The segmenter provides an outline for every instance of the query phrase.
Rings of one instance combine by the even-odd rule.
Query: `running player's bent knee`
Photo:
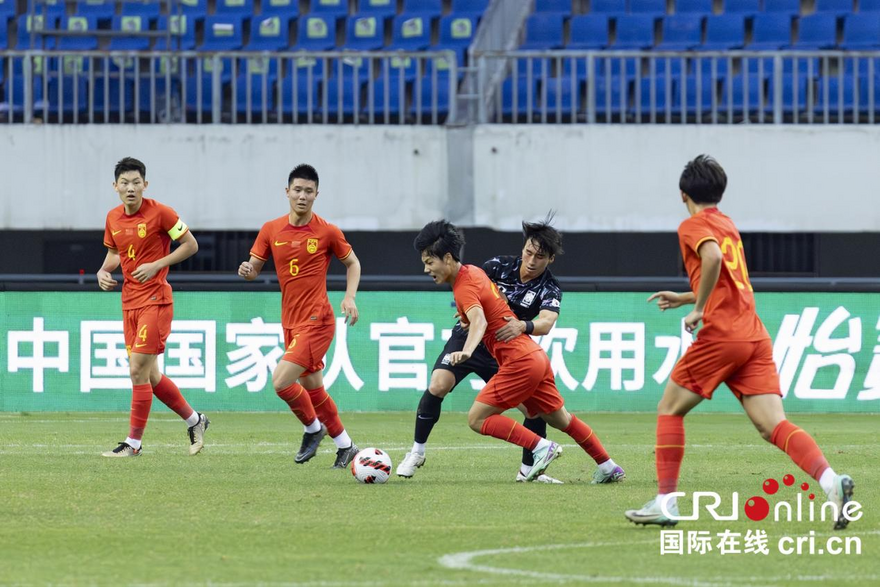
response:
[[[473,414],[468,414],[468,424],[470,428],[474,431],[478,433],[482,433],[482,427],[485,419]]]
[[[441,399],[451,391],[452,387],[444,382],[437,382],[432,380],[429,385],[428,391],[425,393],[429,393],[434,396]]]

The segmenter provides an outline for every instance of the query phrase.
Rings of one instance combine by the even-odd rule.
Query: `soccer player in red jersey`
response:
[[[302,164],[293,169],[289,175],[286,192],[290,208],[288,213],[263,225],[250,252],[250,259],[239,266],[238,275],[249,281],[258,276],[269,257],[273,257],[282,293],[282,325],[284,329],[286,351],[273,374],[273,387],[305,427],[301,448],[294,459],[296,463],[304,463],[315,455],[322,439],[329,433],[338,449],[333,468],[346,468],[358,451],[341,422],[335,403],[325,390],[323,380],[324,357],[334,337],[336,320],[327,295],[326,278],[331,257],[335,256],[345,265],[347,285],[341,308],[348,325],[354,325],[359,318],[355,300],[361,272],[360,264],[353,250],[340,229],[311,211],[318,194],[319,176],[311,165]]]
[[[187,422],[190,444],[190,455],[201,452],[209,422],[205,415],[195,412],[186,401],[176,385],[159,371],[157,357],[164,352],[166,340],[170,333],[173,314],[172,288],[166,280],[170,266],[181,262],[197,252],[198,246],[196,239],[174,209],[142,196],[147,186],[145,165],[137,159],[126,157],[116,164],[114,188],[123,204],[107,213],[103,245],[109,248],[103,264],[96,274],[100,288],[105,291],[113,290],[118,283],[110,274],[121,265],[124,278],[122,293],[123,325],[133,390],[128,437],[113,450],[102,454],[106,457],[131,457],[140,455],[142,438],[149,415],[154,395]],[[169,252],[172,239],[181,243],[174,252]]]
[[[468,335],[462,350],[449,354],[452,365],[461,364],[472,356],[481,340],[498,364],[498,371],[478,394],[468,414],[469,426],[476,432],[510,442],[533,452],[534,463],[526,478],[530,481],[543,474],[549,465],[560,453],[560,445],[541,437],[514,420],[501,414],[509,409],[521,406],[528,417],[539,416],[552,426],[565,432],[594,459],[603,475],[619,481],[625,477],[624,471],[610,458],[592,429],[565,409],[563,400],[558,391],[548,356],[530,336],[522,332],[504,342],[496,337],[496,332],[507,324],[515,315],[486,273],[477,266],[461,264],[460,253],[465,241],[456,228],[444,219],[427,224],[415,239],[414,248],[420,253],[424,268],[437,284],[447,283],[452,286],[456,307],[463,326],[468,326]]]
[[[676,365],[659,404],[655,455],[659,495],[640,509],[626,511],[626,518],[638,524],[675,525],[678,513],[675,497],[669,494],[676,491],[685,443],[683,417],[703,400],[710,400],[716,388],[723,382],[730,388],[763,438],[785,452],[794,463],[819,482],[829,499],[837,504],[839,513],[834,529],[844,528],[849,522],[840,512],[852,496],[854,484],[849,475],[837,475],[830,467],[820,448],[809,434],[786,419],[770,336],[756,313],[753,289],[750,283],[741,237],[732,220],[717,209],[728,182],[726,174],[718,162],[703,154],[686,165],[679,182],[682,200],[690,215],[678,229],[681,250],[692,291],[680,294],[669,291],[656,292],[647,301],[656,300],[661,311],[692,303],[696,305],[685,318],[685,328],[692,333],[702,321],[696,340]]]

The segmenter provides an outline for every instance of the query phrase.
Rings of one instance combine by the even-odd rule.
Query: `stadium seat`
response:
[[[788,14],[757,14],[753,20],[753,41],[746,47],[746,50],[778,50],[784,46],[790,46],[792,34],[791,29],[792,17]]]
[[[580,83],[577,79],[570,77],[555,77],[545,80],[543,86],[544,96],[543,100],[549,117],[555,119],[559,116],[566,118],[577,115],[582,107],[582,101],[580,89]]]
[[[311,0],[311,12],[317,14],[329,17],[346,17],[349,13],[349,0]]]
[[[201,19],[207,16],[208,11],[207,0],[179,0],[179,10],[185,15],[191,16],[195,19]],[[177,9],[173,12],[176,13]]]
[[[836,76],[819,78],[816,88],[816,97],[814,103],[814,114],[824,116],[827,91],[827,102],[830,120],[837,120],[841,107],[844,115],[854,113],[856,91],[855,82],[853,76],[845,76],[841,79]]]
[[[46,92],[46,100],[50,114],[71,114],[75,112],[81,114],[87,111],[88,105],[88,91],[87,78],[81,75],[76,77],[65,75],[60,77],[56,75],[51,75],[48,80]]]
[[[477,19],[472,16],[450,15],[441,18],[440,23],[440,32],[439,41],[435,49],[446,48],[459,49],[463,49],[469,46],[472,41],[477,29]]]
[[[186,88],[186,108],[188,112],[197,113],[200,109],[203,115],[211,115],[213,104],[214,88],[212,75],[208,74],[203,74],[199,77],[194,76],[188,77]],[[220,90],[221,95],[228,84],[226,81],[221,80]],[[201,83],[197,83],[199,79]]]
[[[55,47],[55,37],[45,34],[46,31],[57,29],[58,25],[59,17],[55,16],[31,15],[23,15],[18,17],[17,49],[40,48],[51,49]]]
[[[4,21],[14,18],[17,13],[16,4],[16,0],[0,0],[0,20]]]
[[[374,16],[359,16],[348,18],[346,26],[346,38],[345,43],[342,48],[345,49],[363,51],[378,50],[384,48],[385,28],[385,20]]]
[[[663,19],[662,40],[655,48],[659,50],[674,51],[687,51],[700,44],[702,40],[702,28],[704,17],[696,14],[687,14],[667,17]]]
[[[859,0],[859,13],[863,13],[880,12],[880,0]]]
[[[9,109],[14,113],[18,113],[24,111],[25,89],[25,80],[23,76],[19,75],[14,75],[11,80],[7,80],[4,86],[5,97],[11,102]],[[31,89],[31,102],[34,108],[35,112],[41,113],[44,102],[44,83],[42,75],[36,75],[31,78],[32,82]]]
[[[236,78],[235,90],[236,98],[236,110],[240,115],[249,112],[253,115],[262,116],[263,112],[273,112],[276,107],[276,96],[275,85],[278,79],[277,60],[263,57],[255,57],[244,61]],[[248,108],[248,100],[250,96],[250,108]]]
[[[711,51],[724,51],[742,48],[744,44],[746,24],[746,16],[742,14],[726,14],[715,16],[711,16],[706,19],[706,39],[704,43],[696,48],[700,50]]]
[[[572,4],[571,0],[535,0],[535,13],[551,13],[562,14],[566,16],[570,15],[572,12]]]
[[[320,106],[319,81],[316,79],[309,80],[303,76],[292,76],[281,80],[282,88],[282,111],[284,114],[291,115],[298,117],[306,116],[309,112],[316,112]]]
[[[448,114],[450,102],[450,84],[448,75],[437,75],[435,85],[435,78],[430,74],[421,79],[418,89],[414,87],[414,98],[410,110],[411,116],[417,116],[419,107],[422,115],[422,119],[430,121],[435,107],[438,121],[442,122]]]
[[[374,16],[381,18],[389,18],[397,15],[396,0],[360,0],[358,4],[358,10],[359,14]]]
[[[246,17],[252,16],[254,13],[254,0],[216,0],[216,5],[215,14],[220,15],[236,15]]]
[[[626,0],[591,0],[591,14],[604,14],[608,16],[615,16],[624,14],[627,12],[626,7]]]
[[[797,86],[796,90],[793,75],[787,74],[782,76],[782,113],[789,115],[805,111],[807,107],[807,97],[808,85],[812,82],[807,77],[798,75]],[[774,97],[775,89],[775,78],[771,76],[768,83],[768,87],[766,112],[773,112]]]
[[[326,95],[326,115],[338,122],[345,118],[354,116],[361,108],[364,102],[363,92],[366,82],[361,77],[358,81],[353,78],[342,78],[332,77],[325,80],[323,86],[323,91]],[[323,112],[323,102],[319,111]],[[325,119],[324,123],[332,121]],[[355,98],[357,94],[357,105]]]
[[[57,42],[57,48],[60,50],[94,50],[98,48],[98,41],[97,36],[87,35],[85,36],[59,36]],[[82,33],[92,31],[96,31],[98,27],[97,17],[91,16],[66,16],[61,19],[60,30]]]
[[[334,20],[324,15],[309,15],[299,19],[297,41],[293,50],[321,51],[336,49],[335,26]]]
[[[641,14],[639,15],[630,15],[622,16],[617,18],[617,37],[614,43],[608,48],[613,50],[622,49],[636,49],[640,50],[652,48],[654,44],[654,37],[655,17]]]
[[[588,15],[579,15],[572,18],[570,22],[570,41],[566,47],[568,49],[584,49],[584,50],[605,48],[609,43],[609,36],[608,17],[603,14],[592,14]]]
[[[801,8],[800,4],[801,0],[764,0],[764,13],[770,13],[783,14],[791,16],[799,16]]]
[[[539,110],[539,101],[538,84],[537,80],[528,80],[521,77],[517,80],[515,88],[512,78],[506,79],[502,85],[502,90],[501,113],[506,118],[518,119],[525,116],[531,111],[533,114]]]
[[[665,117],[665,112],[668,104],[671,110],[672,102],[676,92],[677,79],[670,76],[656,76],[653,80],[654,93],[653,100],[655,115]],[[652,98],[651,94],[652,82],[651,78],[644,78],[639,81],[637,86],[638,90],[634,97],[633,104],[630,110],[633,114],[639,112],[643,118],[649,117],[651,112]]]
[[[829,49],[836,46],[837,26],[837,16],[830,14],[816,14],[800,18],[798,39],[795,43],[791,45],[791,48],[801,50],[810,50]]]
[[[482,15],[487,9],[491,0],[453,0],[451,14],[459,16],[470,15],[468,16],[478,15]]]
[[[214,15],[206,18],[205,25],[204,41],[199,49],[203,51],[229,51],[242,49],[243,41],[243,23],[242,18],[238,16],[222,15]]]
[[[10,40],[8,34],[8,22],[6,18],[0,18],[0,49],[8,49],[10,46]],[[4,73],[2,65],[4,65],[0,61],[0,82],[2,82],[2,76]]]
[[[135,33],[149,30],[148,17],[139,15],[130,15],[128,16],[115,16],[112,20],[112,30],[127,33]],[[149,50],[150,46],[150,38],[143,36],[130,36],[126,35],[115,36],[110,39],[108,47],[109,50]]]
[[[381,121],[387,117],[397,119],[405,109],[408,91],[408,82],[404,78],[394,75],[387,78],[381,76],[373,82],[372,109],[373,114]],[[370,112],[369,96],[361,104],[362,110],[366,115]]]
[[[626,111],[633,82],[630,80],[612,76],[613,77],[597,77],[595,84],[595,114],[607,120],[611,117],[621,114]]]
[[[853,0],[816,0],[815,5],[815,12],[823,14],[833,14],[839,16],[850,14],[854,12],[854,7]]]
[[[860,77],[864,77],[868,76],[871,63],[873,60],[873,76],[880,78],[880,58],[874,58],[874,59],[859,57],[861,58],[847,58],[844,62],[844,73],[847,75],[856,75]],[[878,100],[880,100],[880,96],[878,96]]]
[[[250,42],[242,48],[246,51],[279,51],[283,50],[288,46],[289,40],[289,19],[285,16],[264,14],[263,16],[253,17],[251,24]]]
[[[650,15],[661,17],[666,15],[666,0],[630,0],[629,12],[633,14]]]
[[[261,15],[265,16],[274,15],[291,18],[299,16],[299,4],[298,0],[262,0],[261,5]]]
[[[109,113],[132,112],[134,108],[134,100],[135,86],[133,78],[120,79],[118,75],[106,77],[102,75],[96,75],[92,87],[93,103],[92,107],[95,116],[102,116],[105,111]]]
[[[869,78],[859,76],[859,83],[858,92],[859,98],[859,108],[860,112],[868,112],[871,108],[872,91],[873,93],[873,109],[875,113],[880,113],[880,76],[875,75],[873,79],[873,89]]]
[[[156,22],[160,15],[161,3],[148,0],[138,1],[130,0],[121,4],[121,16],[139,16],[143,17],[151,22]]]
[[[751,16],[760,12],[760,0],[725,0],[724,5],[724,14],[741,14],[747,16]]]
[[[527,19],[526,26],[525,40],[520,49],[558,49],[563,47],[563,15],[550,13],[548,14],[534,14]]]
[[[163,37],[159,37],[156,42],[155,50],[190,50],[195,48],[195,22],[196,18],[188,15],[174,15],[172,16],[160,16],[157,22],[157,31],[169,31],[169,38]]]
[[[876,13],[868,13],[864,14],[860,13],[846,16],[844,21],[843,34],[843,40],[839,48],[846,50],[868,50],[880,47],[880,14]]]
[[[440,18],[442,14],[442,0],[404,0],[402,14],[409,15],[420,15],[432,19]]]
[[[714,73],[716,81],[725,79],[728,75],[731,68],[731,64],[727,58],[719,58],[715,59],[709,58],[700,59],[694,70],[696,74],[697,70],[704,80],[711,80],[713,75],[713,65],[714,67]],[[767,75],[765,69],[765,76]]]
[[[295,58],[291,62],[289,78],[297,78],[302,84],[309,80],[320,80],[330,75],[330,66],[329,61],[325,63],[325,61],[308,56]]]
[[[116,3],[112,0],[79,0],[76,5],[76,14],[80,16],[92,16],[98,19],[110,20],[115,14],[116,10]]]
[[[737,74],[726,79],[722,85],[718,109],[721,114],[731,113],[735,116],[752,115],[757,114],[760,110],[762,97],[766,109],[766,98],[764,94],[764,80],[758,76]]]
[[[688,14],[690,13],[699,14],[706,16],[713,14],[713,0],[675,0],[675,14]]]
[[[24,14],[30,14],[44,16],[53,16],[59,19],[67,14],[66,5],[65,0],[29,0],[27,10]]]
[[[594,65],[597,77],[610,77],[618,78],[622,75],[629,80],[634,78],[638,69],[638,59],[632,58],[626,58],[614,57],[612,58],[597,58]]]
[[[419,15],[414,15],[406,14],[394,18],[393,23],[392,43],[389,48],[413,51],[425,50],[430,45],[431,39],[431,31],[430,20],[426,17]]]
[[[654,64],[654,75],[669,76],[674,78],[679,77],[686,72],[686,65],[681,58],[660,58],[652,60]],[[645,64],[640,64],[641,70],[639,73],[643,76],[646,77],[651,75],[651,61]]]
[[[711,79],[703,77],[699,80],[699,92],[697,78],[693,75],[680,77],[675,85],[675,92],[672,99],[671,109],[673,116],[679,116],[683,114],[696,116],[699,112],[701,116],[711,113],[714,89]],[[684,96],[684,110],[682,110],[682,92]]]

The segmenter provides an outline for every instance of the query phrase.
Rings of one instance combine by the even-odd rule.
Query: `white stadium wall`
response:
[[[142,158],[148,166],[149,195],[171,204],[190,225],[202,229],[256,229],[268,219],[285,213],[284,188],[288,171],[298,162],[314,163],[322,177],[318,212],[349,230],[412,230],[443,215],[461,224],[516,230],[521,219],[542,217],[551,208],[558,211],[558,226],[567,231],[674,231],[685,213],[678,198],[677,181],[684,162],[700,152],[712,153],[728,170],[729,186],[723,207],[744,231],[880,231],[880,127],[827,126],[644,126],[487,125],[468,130],[431,127],[277,126],[54,125],[50,126],[3,126],[0,139],[0,229],[102,229],[106,211],[117,202],[111,188],[113,163],[126,154]]]

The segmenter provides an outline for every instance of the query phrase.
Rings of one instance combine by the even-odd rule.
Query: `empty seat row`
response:
[[[843,15],[855,12],[857,6],[859,12],[880,11],[880,0],[858,0],[858,4],[853,0],[815,0],[815,5],[802,4],[801,0],[725,0],[717,4],[712,0],[676,0],[671,4],[673,14],[697,14],[708,15],[716,13],[716,5],[719,9],[717,13],[735,13],[751,15],[762,12],[787,14],[795,16],[805,14],[804,9],[810,8],[818,13],[830,13]],[[590,0],[590,13],[612,15],[635,14],[646,14],[660,16],[669,14],[667,0]],[[569,15],[577,13],[571,0],[536,0],[535,13]]]

